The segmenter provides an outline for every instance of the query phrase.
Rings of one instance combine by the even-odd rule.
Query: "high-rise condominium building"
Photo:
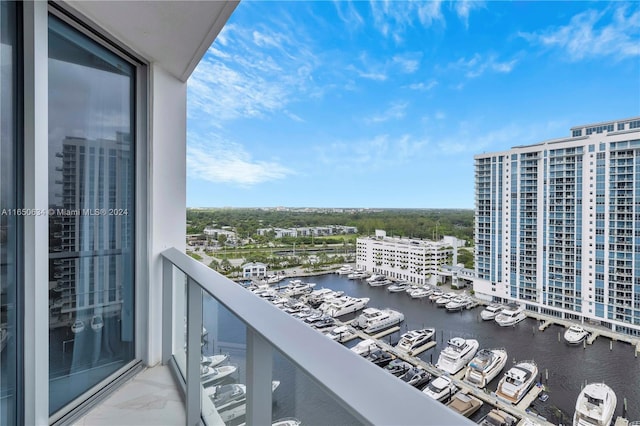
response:
[[[514,147],[508,151],[476,155],[475,160],[475,206],[476,274],[474,289],[478,296],[497,301],[517,301],[526,305],[526,309],[562,318],[595,321],[616,331],[640,336],[640,116],[628,119],[572,127],[570,137],[545,141],[534,145]]]

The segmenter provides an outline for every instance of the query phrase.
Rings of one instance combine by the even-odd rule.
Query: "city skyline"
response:
[[[312,2],[241,2],[188,82],[187,207],[257,207],[474,208],[474,155],[569,136],[573,126],[640,115],[640,9],[636,3],[541,3],[467,2],[414,2]]]

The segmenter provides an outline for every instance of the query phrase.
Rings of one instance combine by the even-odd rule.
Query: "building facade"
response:
[[[530,310],[562,318],[592,321],[622,333],[640,336],[640,117],[579,126],[570,129],[571,137],[551,140],[528,146],[518,146],[503,152],[483,154],[475,157],[475,208],[476,278],[473,285],[477,296],[491,300],[522,302]]]
[[[450,264],[453,258],[455,247],[465,243],[452,237],[447,237],[440,241],[421,240],[397,237],[387,237],[385,231],[377,230],[375,237],[357,238],[356,261],[358,267],[374,273],[379,273],[398,280],[405,280],[411,283],[420,284],[435,283],[442,265]]]

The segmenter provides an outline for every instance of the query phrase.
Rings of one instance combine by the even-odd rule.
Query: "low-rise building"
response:
[[[267,267],[264,263],[258,262],[250,262],[242,265],[242,276],[245,278],[256,278],[265,277],[267,274]]]
[[[371,272],[383,274],[395,279],[406,280],[412,283],[419,284],[435,283],[440,270],[440,266],[451,263],[455,248],[465,243],[453,237],[446,237],[439,241],[435,241],[396,237],[387,237],[385,231],[377,229],[374,237],[357,238],[356,260],[357,266]]]

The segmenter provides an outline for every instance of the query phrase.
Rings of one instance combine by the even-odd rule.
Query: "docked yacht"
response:
[[[205,388],[205,394],[210,398],[224,423],[227,423],[233,420],[241,417],[246,414],[246,386],[243,384],[226,384]],[[279,381],[272,381],[272,392],[276,390],[280,383]]]
[[[354,326],[363,330],[364,332],[369,334],[384,330],[399,324],[404,320],[404,314],[400,312],[389,309],[366,308],[363,312],[354,322]]]
[[[354,346],[350,350],[357,354],[362,356],[366,356],[373,351],[380,349],[375,340],[373,339],[365,339]]]
[[[312,327],[318,330],[323,330],[335,326],[335,320],[334,318],[327,315],[323,316],[323,317],[316,321],[311,324]]]
[[[365,271],[363,270],[359,271],[357,270],[347,275],[348,279],[363,279],[368,277],[370,275]]]
[[[455,374],[459,371],[474,357],[479,346],[478,340],[472,339],[464,339],[460,337],[454,337],[448,341],[447,347],[441,351],[436,367],[451,374]]]
[[[449,301],[445,306],[446,310],[450,312],[459,311],[465,309],[473,303],[473,301],[469,297],[465,296],[456,296]]]
[[[386,280],[387,278],[387,277],[381,274],[377,274],[375,273],[370,276],[370,277],[366,279],[366,282],[369,283],[373,281],[380,280]]]
[[[609,426],[614,415],[617,403],[617,397],[613,390],[608,386],[603,383],[592,383],[585,386],[580,393],[577,399],[573,421],[573,426]]]
[[[444,293],[439,289],[435,289],[429,296],[429,300],[432,302],[436,302]]]
[[[275,274],[277,275],[267,275],[264,279],[264,281],[268,284],[275,284],[283,280],[284,278],[284,276],[279,275]]]
[[[450,377],[443,375],[433,380],[424,388],[422,392],[428,396],[438,401],[442,402],[448,399],[456,393],[457,388]]]
[[[429,288],[424,287],[420,287],[415,289],[414,289],[408,293],[411,298],[418,299],[423,298],[428,296],[434,291]]]
[[[412,368],[412,365],[398,358],[394,359],[388,364],[384,367],[385,371],[390,373],[397,377],[404,375],[408,370]]]
[[[516,364],[507,371],[500,380],[496,392],[497,396],[513,404],[517,404],[526,394],[535,382],[538,371],[537,365],[532,361],[523,361]]]
[[[589,332],[585,330],[582,326],[577,325],[573,325],[568,328],[564,334],[564,338],[567,343],[572,345],[576,345],[582,342],[589,334]]]
[[[485,321],[494,320],[499,313],[503,310],[504,306],[500,304],[491,304],[486,307],[480,314],[481,318]]]
[[[233,365],[228,365],[216,367],[212,367],[207,365],[201,364],[201,373],[200,380],[204,387],[205,386],[211,384],[220,380],[236,372],[238,367]]]
[[[390,279],[386,278],[381,278],[383,279],[378,279],[371,281],[368,282],[371,287],[385,286],[388,285],[392,284],[392,282]]]
[[[327,288],[323,288],[311,291],[307,296],[303,296],[307,304],[313,308],[317,308],[323,303],[331,300],[336,299],[344,295],[344,291],[337,291]]]
[[[419,389],[431,380],[432,376],[426,371],[421,368],[417,367],[412,367],[403,375],[399,378],[412,386]]]
[[[306,294],[311,293],[316,285],[315,283],[306,283],[299,280],[292,280],[288,288],[283,292],[288,296],[298,296]]]
[[[494,408],[485,416],[480,420],[478,424],[482,426],[515,426],[519,420],[511,415],[497,408]]]
[[[202,355],[201,360],[201,364],[211,367],[215,367],[221,364],[226,361],[229,357],[229,354],[224,353],[226,354],[220,354],[208,356]]]
[[[396,358],[395,355],[380,349],[373,351],[368,355],[364,358],[380,367],[384,367]]]
[[[340,275],[348,275],[354,272],[353,266],[346,264],[344,265],[343,265],[338,269],[336,271],[337,274]]]
[[[435,302],[437,307],[444,308],[455,296],[456,298],[456,293],[450,292],[448,293],[442,294]]]
[[[349,326],[340,326],[333,329],[329,332],[324,334],[331,339],[341,343],[351,339],[356,336],[355,330]]]
[[[484,404],[481,400],[472,395],[459,392],[457,392],[446,405],[455,412],[456,412],[466,417],[469,417],[477,411]]]
[[[322,304],[319,308],[321,311],[334,318],[342,316],[351,313],[353,313],[364,308],[368,303],[370,299],[368,298],[356,298],[348,296],[343,296],[339,298],[331,300]]]
[[[512,326],[526,319],[526,315],[524,311],[524,307],[520,305],[514,304],[510,304],[502,310],[502,312],[495,317],[495,321],[501,326]]]
[[[419,349],[425,345],[434,338],[435,330],[434,328],[425,328],[427,329],[413,330],[409,331],[401,335],[399,341],[396,346],[396,349],[403,351],[410,355],[415,351]]]
[[[505,366],[508,357],[505,349],[481,349],[471,361],[465,373],[464,379],[468,382],[473,384],[480,388],[484,388],[487,384],[493,380]]]
[[[387,291],[394,293],[405,291],[409,286],[409,285],[406,281],[402,281],[391,285],[387,288]]]

